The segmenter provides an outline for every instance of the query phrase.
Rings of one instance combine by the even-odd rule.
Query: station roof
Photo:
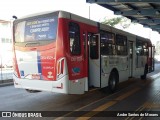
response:
[[[160,0],[86,0],[87,3],[95,3],[99,5],[104,7],[113,11],[115,15],[121,15],[126,17],[130,19],[131,19],[132,22],[136,22],[141,24],[145,27],[150,28],[154,31],[156,31],[160,33]]]

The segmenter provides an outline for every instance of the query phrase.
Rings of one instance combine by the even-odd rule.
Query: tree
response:
[[[127,19],[129,18],[123,17],[117,17],[110,19],[106,19],[106,17],[102,23],[103,24],[109,25],[113,27],[115,27],[115,25],[120,24],[124,29],[128,28],[131,24],[131,20]]]
[[[122,17],[115,17],[117,18],[108,19],[104,18],[106,19],[101,23],[104,24],[109,25],[113,27],[118,24],[122,21]]]

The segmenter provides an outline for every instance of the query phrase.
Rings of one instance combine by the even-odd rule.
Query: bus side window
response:
[[[81,53],[80,38],[80,29],[78,24],[76,23],[70,22],[69,25],[69,39],[70,47],[70,51],[72,55],[79,55]]]
[[[127,37],[122,35],[117,34],[116,37],[116,43],[117,51],[117,55],[127,55]]]
[[[143,46],[144,51],[144,55],[147,56],[148,56],[148,43],[146,41]]]
[[[136,46],[137,56],[143,56],[144,55],[144,51],[143,46],[144,42],[141,40],[137,39],[136,42]]]
[[[147,47],[147,42],[144,41],[140,39],[136,39],[136,53],[137,57],[136,55],[137,59],[136,66],[138,69],[140,67],[144,67],[142,66],[144,65],[139,62],[140,58],[140,56],[147,56],[148,52]]]
[[[101,31],[101,55],[115,55],[116,54],[115,43],[115,38],[114,33],[109,32],[105,31]]]

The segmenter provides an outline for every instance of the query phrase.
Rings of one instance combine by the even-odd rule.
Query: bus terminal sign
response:
[[[25,28],[25,41],[41,40],[51,40],[55,39],[56,35],[57,25],[57,18],[55,17],[46,17],[44,18],[39,18],[31,20],[26,21]]]

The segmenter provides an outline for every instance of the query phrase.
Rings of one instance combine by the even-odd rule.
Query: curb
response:
[[[9,86],[9,85],[13,85],[13,79],[9,79],[7,80],[0,80],[0,87]]]

